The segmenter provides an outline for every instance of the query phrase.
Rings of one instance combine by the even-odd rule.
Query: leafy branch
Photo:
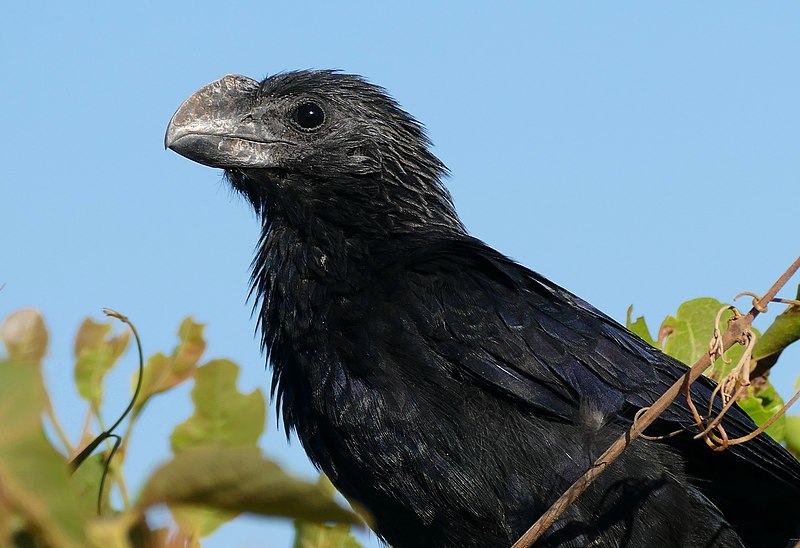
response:
[[[139,369],[137,384],[129,404],[114,424],[99,435],[80,452],[69,464],[74,473],[103,441],[112,437],[115,441],[106,459],[98,489],[97,502],[97,515],[101,514],[104,489],[106,480],[112,461],[122,442],[122,437],[112,433],[131,412],[138,397],[142,384],[143,366],[143,353],[140,338],[134,324],[125,316],[109,308],[102,311],[108,316],[113,317],[128,325],[134,336],[137,345]]]
[[[71,443],[50,403],[40,366],[47,353],[48,334],[41,314],[30,308],[12,313],[0,326],[0,337],[6,349],[6,357],[0,356],[0,424],[4,424],[0,444],[0,546],[52,546],[58,548],[114,546],[121,548],[172,546],[194,546],[224,523],[243,513],[293,518],[297,525],[296,546],[305,548],[312,538],[314,548],[357,547],[350,526],[362,524],[359,517],[336,502],[329,485],[298,480],[264,457],[258,445],[266,420],[266,399],[259,388],[246,395],[236,388],[239,366],[229,360],[215,359],[200,363],[206,346],[202,325],[185,318],[178,331],[179,342],[171,354],[158,353],[144,360],[140,338],[133,324],[121,314],[108,310],[104,312],[128,325],[137,343],[139,369],[132,386],[132,397],[118,419],[107,429],[100,415],[105,377],[126,350],[129,330],[112,336],[111,325],[84,320],[75,339],[75,383],[78,393],[89,405],[80,443]],[[144,483],[134,503],[129,502],[122,469],[133,425],[142,416],[150,399],[188,381],[195,381],[191,394],[195,414],[174,428],[170,441],[174,457],[161,465]],[[167,504],[177,526],[170,529],[150,529],[144,514],[156,504]],[[58,451],[48,438],[41,418],[45,416],[53,423],[56,437],[69,457]],[[105,479],[112,479],[122,497],[122,508],[116,508]],[[95,423],[102,431],[96,437],[88,434]],[[101,453],[96,448],[113,439],[107,450]],[[124,435],[114,433],[127,422]],[[75,455],[74,447],[84,447]]]

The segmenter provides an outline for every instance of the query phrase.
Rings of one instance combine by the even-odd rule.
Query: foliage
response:
[[[358,546],[350,533],[351,525],[361,525],[360,517],[337,503],[330,484],[308,482],[293,477],[262,455],[257,445],[265,426],[266,400],[260,389],[246,395],[236,388],[239,366],[229,360],[215,359],[200,363],[206,346],[202,325],[187,317],[179,326],[177,345],[170,354],[156,353],[143,364],[141,384],[126,421],[118,452],[101,444],[91,456],[75,458],[90,443],[111,433],[106,431],[99,438],[88,431],[91,424],[104,424],[100,414],[105,376],[125,354],[131,339],[127,329],[113,335],[113,325],[88,319],[82,323],[75,338],[74,382],[78,395],[87,402],[89,421],[75,447],[64,433],[51,406],[42,375],[42,361],[47,353],[48,335],[43,318],[36,310],[24,309],[9,315],[0,328],[7,355],[0,362],[0,424],[4,424],[0,444],[0,546],[106,547],[129,548],[144,546],[199,546],[200,540],[241,513],[294,518],[297,531],[296,546],[321,548]],[[151,398],[193,379],[192,398],[195,413],[173,430],[170,440],[174,458],[161,465],[145,482],[134,502],[130,500],[122,469],[131,432]],[[172,529],[151,530],[146,519],[149,507],[166,503],[176,523]],[[48,439],[42,415],[46,415],[61,443]],[[108,495],[115,488],[120,497]],[[138,373],[131,391],[136,392]],[[106,468],[109,476],[103,487]]]
[[[708,343],[712,339],[717,312],[727,305],[711,298],[696,298],[680,305],[675,316],[669,316],[661,323],[656,340],[651,334],[644,318],[640,316],[632,321],[632,306],[628,309],[626,326],[647,342],[688,365],[692,364],[708,351]],[[768,371],[785,348],[800,339],[800,307],[792,305],[779,315],[762,336],[754,329],[757,339],[752,355],[750,366],[754,372],[765,371],[764,375],[754,377],[743,398],[736,403],[749,414],[756,424],[762,425],[784,406],[784,402],[768,380]],[[777,441],[785,443],[788,449],[796,455],[800,454],[800,425],[797,417],[781,416],[765,430]],[[736,345],[725,352],[705,374],[717,381],[724,377],[736,364],[744,353],[744,347]],[[728,320],[734,316],[732,310],[721,314],[720,329],[724,330]],[[797,293],[800,299],[800,286]]]

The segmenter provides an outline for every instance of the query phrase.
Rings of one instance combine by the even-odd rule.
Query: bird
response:
[[[686,366],[655,348],[582,299],[468,234],[444,183],[449,171],[435,155],[424,127],[381,87],[359,76],[335,70],[302,70],[277,73],[260,80],[230,74],[199,89],[178,108],[167,127],[165,147],[200,164],[224,170],[224,178],[252,207],[261,225],[252,266],[250,294],[264,352],[272,371],[271,389],[287,433],[295,431],[308,457],[349,501],[366,510],[377,537],[395,548],[509,547],[633,422],[638,411],[649,406],[686,371]],[[800,462],[765,434],[717,453],[695,438],[686,399],[679,398],[652,424],[649,433],[683,432],[666,439],[637,439],[547,530],[535,546],[759,547],[784,546],[800,534]],[[736,404],[722,421],[730,438],[750,432],[757,426]],[[704,376],[690,387],[695,401],[708,401],[716,384]]]

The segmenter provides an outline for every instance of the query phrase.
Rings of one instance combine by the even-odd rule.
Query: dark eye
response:
[[[294,121],[299,127],[305,130],[313,130],[319,128],[323,123],[325,119],[325,113],[319,105],[311,102],[303,103],[296,107],[294,114]]]

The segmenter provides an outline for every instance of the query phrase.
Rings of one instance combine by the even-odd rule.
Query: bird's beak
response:
[[[199,163],[213,167],[230,168],[245,168],[275,167],[275,147],[285,147],[288,143],[277,141],[267,133],[254,104],[254,97],[259,85],[257,81],[240,75],[227,75],[201,88],[183,103],[170,120],[165,137],[165,147]]]

